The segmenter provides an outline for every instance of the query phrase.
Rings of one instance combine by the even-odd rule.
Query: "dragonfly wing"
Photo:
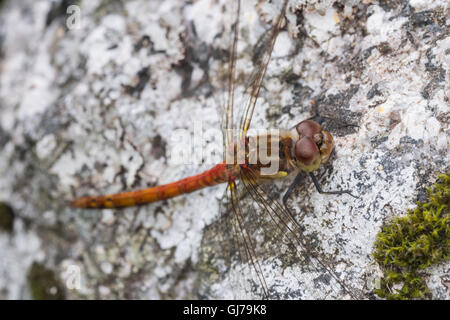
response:
[[[227,95],[225,115],[225,128],[226,132],[224,136],[225,140],[225,147],[227,147],[233,143],[234,115],[234,99],[236,66],[236,62],[237,44],[239,36],[239,23],[240,17],[241,1],[239,0],[236,3],[236,16],[234,24],[232,28],[232,32],[233,36],[230,49],[230,55],[228,63]]]
[[[248,168],[242,168],[240,181],[236,185],[232,182],[227,190],[228,200],[223,207],[220,219],[206,228],[203,238],[199,257],[202,279],[200,298],[234,299],[263,298],[278,299],[323,297],[324,291],[331,298],[341,297],[345,293],[351,298],[359,298],[358,294],[334,270],[334,260],[321,254],[314,239],[304,235],[304,229],[275,198],[278,192],[271,197],[270,188],[277,188],[272,184],[259,184],[257,173]]]
[[[273,274],[273,266],[280,261],[290,261],[289,264],[296,265],[302,263],[296,253],[295,246],[289,243],[289,238],[283,239],[283,232],[274,222],[266,218],[270,215],[261,212],[261,207],[253,200],[252,189],[253,181],[241,181],[236,184],[232,181],[227,191],[228,201],[222,209],[222,215],[220,219],[206,228],[200,252],[200,261],[202,280],[200,297],[211,298],[236,298],[240,299],[269,298],[273,299],[282,297],[277,295],[273,288],[277,284],[272,280],[283,276]],[[264,196],[262,200],[269,207]]]
[[[273,266],[279,266],[282,273],[287,270],[295,270],[300,266],[301,272],[291,272],[289,278],[293,279],[298,282],[298,287],[307,286],[307,277],[302,275],[302,271],[316,279],[321,278],[327,279],[327,287],[320,290],[330,290],[330,296],[337,296],[342,290],[352,298],[356,298],[360,295],[342,280],[334,270],[332,263],[321,257],[316,247],[305,237],[301,226],[279,202],[271,198],[264,189],[265,186],[258,183],[258,173],[249,167],[242,167],[241,172],[241,184],[251,200],[250,204],[254,209],[248,210],[249,204],[244,208],[240,205],[243,217],[240,219],[247,222],[247,229],[252,231],[250,236],[254,244],[253,256],[255,261],[261,266],[263,278],[270,298],[279,298],[280,293],[275,290],[277,286],[281,286],[285,280],[282,274],[275,272]],[[313,278],[312,283],[317,282]],[[281,298],[290,298],[286,296]]]
[[[241,206],[243,198],[248,197],[242,185],[230,182],[221,210],[221,217],[216,222],[205,228],[199,257],[201,274],[200,297],[221,299],[226,298],[232,299],[253,298],[264,298],[268,296],[268,289],[259,261],[252,236],[253,231],[248,228],[252,226],[247,217],[252,217],[254,212]]]
[[[263,79],[272,54],[273,48],[283,23],[288,1],[284,0],[282,6],[280,13],[276,19],[265,44],[259,55],[258,61],[259,65],[256,72],[252,74],[250,81],[251,81],[250,88],[250,96],[246,104],[240,123],[240,131],[241,137],[245,137],[249,128],[260,90]]]
[[[255,215],[256,211],[241,207],[241,198],[245,195],[244,190],[239,191],[234,181],[230,183],[229,194],[230,192],[230,203],[232,211],[232,219],[234,240],[238,247],[239,255],[234,268],[238,270],[236,273],[238,281],[235,282],[241,285],[247,283],[244,278],[240,278],[247,273],[251,276],[247,277],[253,280],[251,284],[254,287],[257,295],[261,295],[265,298],[269,298],[269,290],[265,276],[260,263],[260,256],[257,251],[257,246],[258,244],[254,236],[255,229],[254,227]]]

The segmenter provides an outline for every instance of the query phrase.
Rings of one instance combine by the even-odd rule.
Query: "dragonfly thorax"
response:
[[[303,171],[310,172],[317,170],[320,165],[327,162],[334,147],[334,143],[332,135],[327,131],[322,129],[320,124],[312,120],[304,120],[297,125],[292,131],[293,146],[291,155],[294,160],[296,166]]]

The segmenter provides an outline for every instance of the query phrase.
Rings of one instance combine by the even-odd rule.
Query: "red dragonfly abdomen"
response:
[[[207,187],[216,185],[221,183],[228,182],[231,172],[224,163],[215,166],[209,170],[197,175],[193,176],[171,183],[136,191],[97,196],[89,196],[78,198],[71,203],[71,207],[92,209],[130,207],[167,199],[198,190]]]

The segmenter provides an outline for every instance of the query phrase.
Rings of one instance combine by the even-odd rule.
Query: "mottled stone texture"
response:
[[[203,130],[219,129],[227,72],[220,67],[227,60],[233,12],[227,1],[64,1],[9,1],[1,2],[0,17],[0,200],[13,210],[13,230],[0,232],[0,298],[30,298],[26,276],[34,261],[55,272],[66,286],[66,298],[169,298],[254,297],[254,287],[243,284],[248,276],[220,266],[217,231],[226,202],[222,198],[226,186],[219,186],[168,201],[125,210],[81,211],[67,208],[67,202],[77,196],[135,189],[168,182],[206,170],[212,163],[202,156],[186,165],[172,163],[177,131],[193,132],[200,119]],[[391,217],[402,215],[425,195],[425,187],[435,181],[438,172],[449,171],[449,74],[450,64],[449,9],[447,0],[381,1],[289,1],[287,24],[278,37],[252,124],[257,128],[274,127],[288,128],[317,112],[332,119],[325,122],[336,137],[336,150],[331,162],[317,174],[324,190],[349,189],[360,197],[319,195],[309,179],[296,189],[288,204],[302,220],[306,235],[343,281],[368,298],[380,272],[371,255],[373,243],[380,226]],[[350,298],[338,284],[330,285],[330,275],[324,270],[304,269],[301,264],[264,257],[263,267],[275,298]],[[238,48],[236,110],[241,110],[245,96],[244,90],[258,62],[258,40],[262,38],[280,7],[263,1],[243,1]],[[449,264],[436,266],[425,272],[434,298],[449,299]],[[78,27],[68,29],[68,6],[79,5],[81,21]],[[272,197],[280,197],[290,181],[279,182],[269,190]],[[215,142],[206,138],[204,148]]]

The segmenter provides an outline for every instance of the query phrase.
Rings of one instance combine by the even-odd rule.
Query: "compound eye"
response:
[[[305,165],[310,165],[320,156],[320,152],[318,147],[312,138],[308,137],[303,137],[295,143],[294,150],[294,155],[297,160],[298,161]]]
[[[323,133],[317,133],[313,135],[313,139],[317,146],[318,145],[320,147],[323,141]]]
[[[305,120],[301,122],[296,126],[296,129],[300,137],[312,137],[316,134],[321,132],[321,125],[316,122],[312,120]]]

